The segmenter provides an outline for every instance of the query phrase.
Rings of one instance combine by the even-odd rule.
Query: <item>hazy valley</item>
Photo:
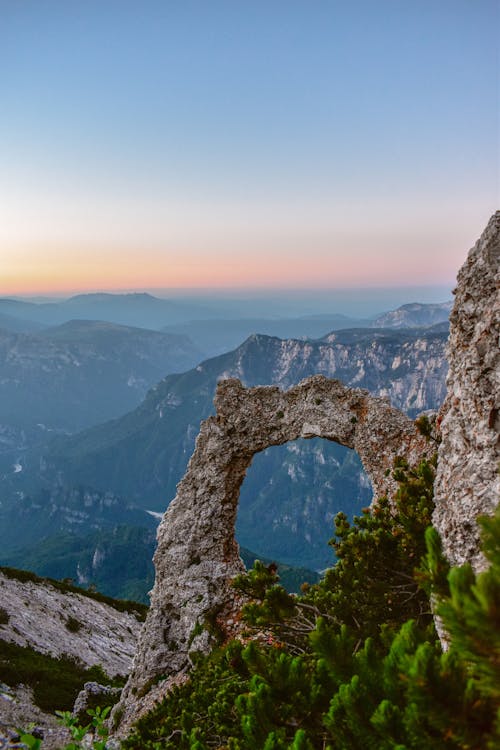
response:
[[[186,369],[199,360],[199,351],[185,334],[170,334],[94,320],[74,320],[33,333],[1,332],[3,359],[0,368],[1,492],[0,525],[19,531],[5,539],[0,561],[55,577],[70,577],[83,586],[93,583],[108,594],[144,600],[152,581],[151,557],[157,521],[172,498],[192,452],[200,421],[213,412],[213,396],[218,379],[237,376],[247,386],[277,384],[285,388],[317,372],[384,397],[411,415],[440,406],[444,396],[446,368],[444,352],[449,304],[437,305],[408,305],[367,322],[366,328],[336,330],[316,340],[252,335],[235,349]],[[236,534],[242,545],[260,556],[315,570],[329,566],[333,556],[326,543],[332,534],[334,516],[340,509],[351,515],[370,502],[371,488],[356,454],[336,444],[316,439],[269,449],[256,457],[242,488]],[[124,299],[89,295],[97,317],[112,309],[112,317],[146,321],[144,309],[164,308],[147,295],[131,295]],[[216,331],[238,332],[243,321],[213,321],[215,340],[205,339],[205,347],[219,348],[224,341]],[[61,305],[23,306],[26,315],[42,307],[42,321],[60,314]],[[303,320],[274,321],[273,325],[303,334]],[[343,316],[311,317],[314,325],[347,322]],[[84,304],[78,298],[70,305],[72,313]],[[247,332],[257,320],[245,320]]]

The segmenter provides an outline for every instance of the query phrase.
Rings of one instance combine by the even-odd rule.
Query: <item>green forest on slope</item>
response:
[[[79,589],[75,587],[76,591],[85,593],[94,589],[114,602],[124,600],[149,605],[149,591],[153,588],[154,580],[153,556],[156,544],[156,535],[154,530],[139,527],[119,526],[112,530],[97,531],[84,537],[68,533],[50,537],[33,546],[28,552],[13,553],[0,560],[0,572],[6,573],[24,565],[28,571],[36,571],[32,578],[42,580],[37,576],[74,583],[68,572],[80,577]],[[315,583],[320,577],[314,570],[288,565],[276,560],[281,583],[288,592],[299,592],[303,582]],[[240,555],[247,569],[252,567],[257,557],[268,564],[274,561],[258,555],[250,550],[240,546]],[[97,551],[99,555],[99,566],[92,565]],[[21,570],[20,575],[29,576],[30,574]]]
[[[336,516],[334,546],[338,561],[317,584],[305,588],[300,597],[291,596],[280,586],[274,569],[256,561],[253,570],[235,580],[235,587],[251,597],[243,612],[247,629],[243,638],[220,644],[208,657],[192,654],[195,665],[188,683],[174,688],[167,699],[139,722],[123,746],[127,750],[151,750],[181,748],[193,750],[351,750],[491,749],[500,746],[500,516],[483,520],[483,549],[491,568],[476,577],[469,565],[449,570],[441,552],[439,537],[431,525],[434,464],[425,462],[413,469],[401,458],[393,472],[399,484],[394,511],[386,498],[349,523],[344,513]],[[431,595],[449,637],[449,649],[444,653],[434,627],[430,603]]]

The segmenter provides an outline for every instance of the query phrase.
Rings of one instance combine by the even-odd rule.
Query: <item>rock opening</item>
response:
[[[165,514],[158,531],[158,546],[154,558],[156,574],[149,615],[142,632],[132,671],[115,716],[120,714],[122,731],[189,670],[191,651],[209,652],[215,641],[214,630],[220,629],[222,638],[233,635],[236,624],[230,612],[239,606],[230,581],[244,569],[234,536],[234,531],[240,486],[253,456],[268,447],[283,444],[298,438],[322,437],[353,449],[357,452],[372,483],[375,498],[395,490],[391,470],[396,456],[403,455],[413,464],[429,451],[429,445],[410,419],[391,406],[388,400],[371,396],[367,391],[348,388],[338,381],[314,375],[286,391],[273,387],[245,388],[236,378],[219,382],[215,399],[216,415],[202,422],[193,455],[175,498]]]

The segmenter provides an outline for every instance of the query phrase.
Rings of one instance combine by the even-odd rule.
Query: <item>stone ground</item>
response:
[[[0,682],[0,750],[19,748],[24,748],[25,745],[20,744],[17,729],[28,729],[30,725],[35,725],[36,736],[43,737],[43,750],[56,750],[65,746],[71,739],[69,732],[66,728],[59,726],[55,716],[46,714],[39,709],[34,703],[30,689],[21,685],[14,689]]]

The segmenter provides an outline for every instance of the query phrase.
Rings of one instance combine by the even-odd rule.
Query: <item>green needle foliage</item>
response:
[[[308,588],[300,597],[290,595],[279,586],[275,568],[257,562],[253,570],[235,580],[235,586],[251,599],[242,612],[249,630],[241,640],[231,641],[198,662],[187,683],[174,689],[166,700],[138,722],[133,733],[122,745],[129,750],[189,749],[194,750],[388,750],[492,750],[500,745],[500,515],[483,521],[484,552],[491,567],[476,577],[468,565],[448,572],[436,532],[431,528],[433,461],[412,469],[401,459],[394,470],[400,486],[392,506],[383,498],[374,509],[349,523],[344,515],[337,516],[333,543],[338,560],[320,583]],[[444,653],[431,617],[431,596],[449,636],[449,649]]]

